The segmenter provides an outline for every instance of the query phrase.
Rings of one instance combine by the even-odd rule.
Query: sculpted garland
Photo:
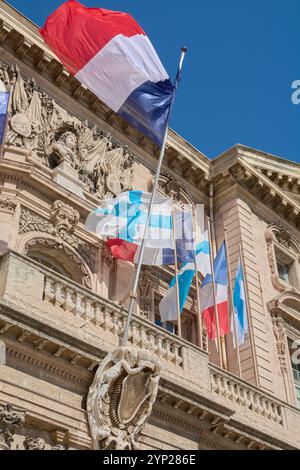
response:
[[[79,177],[86,185],[88,190],[101,199],[106,197],[117,196],[120,192],[132,189],[133,175],[133,155],[129,153],[127,146],[122,146],[115,142],[109,134],[105,134],[97,127],[86,121],[82,121],[70,114],[36,84],[34,80],[23,79],[17,67],[4,64],[0,62],[0,80],[6,85],[12,86],[11,117],[6,138],[6,144],[25,148],[31,151],[33,157],[51,169],[63,162],[66,162],[79,172]]]

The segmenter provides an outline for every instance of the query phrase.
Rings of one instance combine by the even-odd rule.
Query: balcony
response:
[[[0,332],[5,341],[5,335],[10,333],[7,344],[22,343],[34,348],[41,353],[48,353],[43,360],[53,364],[59,359],[61,366],[55,366],[59,375],[59,367],[63,370],[63,360],[68,368],[68,374],[76,379],[82,388],[80,393],[85,394],[93,376],[92,372],[105,354],[118,346],[125,326],[126,311],[118,305],[90,291],[62,276],[15,252],[8,252],[0,258]],[[212,430],[221,435],[234,434],[239,429],[248,429],[261,439],[266,434],[272,437],[272,448],[280,448],[281,439],[292,448],[300,446],[300,439],[292,430],[300,428],[300,415],[299,411],[233,375],[209,363],[208,353],[144,319],[134,314],[129,333],[129,343],[134,346],[148,349],[157,355],[163,366],[157,403],[157,407],[175,408],[189,419],[208,419]]]

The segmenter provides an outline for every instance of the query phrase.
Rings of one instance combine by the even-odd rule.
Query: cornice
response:
[[[213,178],[216,200],[224,200],[224,194],[232,192],[233,187],[233,183],[245,189],[251,198],[254,198],[268,207],[278,215],[297,228],[300,226],[300,204],[293,198],[287,194],[276,184],[261,172],[248,163],[244,158],[231,155],[227,166]]]

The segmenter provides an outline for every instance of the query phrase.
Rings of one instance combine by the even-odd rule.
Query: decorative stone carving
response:
[[[275,288],[281,292],[289,291],[292,288],[280,278],[278,272],[276,256],[274,244],[278,243],[277,244],[286,250],[294,257],[299,260],[300,258],[300,243],[283,227],[276,223],[270,223],[266,230],[265,236],[267,244],[267,251],[271,272],[271,277],[272,283]]]
[[[25,451],[26,450],[30,450],[30,451],[34,450],[35,451],[36,450],[40,451],[41,450],[45,450],[45,443],[44,439],[36,437],[26,437],[23,443]]]
[[[273,329],[274,335],[276,339],[276,345],[279,362],[281,370],[285,373],[287,369],[286,354],[286,347],[287,349],[286,340],[285,330],[284,328],[283,321],[279,318],[275,316],[274,315],[272,319]]]
[[[77,225],[79,218],[79,212],[69,205],[58,200],[53,203],[51,213],[51,222],[47,221],[38,215],[24,208],[21,211],[19,233],[38,232],[47,233],[55,238],[47,240],[41,237],[28,241],[25,248],[25,255],[30,247],[39,244],[46,244],[63,250],[74,259],[86,276],[85,283],[87,287],[91,288],[88,273],[79,258],[82,257],[92,271],[94,268],[96,253],[96,249],[81,240],[73,233]],[[74,256],[74,252],[68,248],[68,244],[81,256],[79,257]]]
[[[87,405],[88,418],[94,449],[123,450],[138,449],[138,438],[151,412],[157,394],[160,375],[160,366],[156,358],[147,350],[120,347],[106,356],[97,371],[93,382],[88,393]]]
[[[186,205],[193,206],[193,202],[188,193],[184,185],[180,183],[172,176],[168,173],[162,172],[159,179],[159,188],[162,193],[167,196],[172,197],[176,201],[182,206]]]
[[[14,199],[8,196],[1,194],[0,195],[0,211],[2,212],[13,213],[15,210],[17,203]]]
[[[25,423],[25,413],[18,411],[14,411],[11,405],[7,404],[0,408],[0,450],[9,450],[11,446],[13,440],[13,436],[19,427]]]
[[[0,80],[5,84],[13,85],[11,112],[12,116],[8,124],[8,130],[6,138],[6,144],[29,149],[33,157],[52,169],[64,161],[78,171],[79,177],[86,185],[89,190],[100,198],[115,196],[121,192],[132,188],[133,174],[133,157],[126,146],[122,146],[111,138],[110,134],[106,134],[97,127],[86,121],[82,121],[65,110],[51,97],[42,90],[33,80],[23,79],[17,66],[10,66],[0,63]]]
[[[73,233],[76,227],[79,220],[79,212],[69,205],[64,203],[58,200],[53,203],[51,211],[51,219],[53,223],[55,230],[56,234],[60,234],[63,232],[69,233]]]
[[[139,282],[140,296],[139,302],[140,308],[140,310],[142,314],[145,318],[150,319],[151,312],[152,308],[151,289],[151,283],[149,274],[149,270],[143,268],[142,271]]]

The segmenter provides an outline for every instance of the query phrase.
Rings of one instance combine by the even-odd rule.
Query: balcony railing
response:
[[[52,274],[45,273],[43,296],[43,300],[49,302],[55,306],[60,308],[76,317],[81,318],[96,325],[105,331],[111,332],[120,338],[124,330],[126,317],[126,311],[118,305],[107,300],[99,296],[94,295],[69,281],[62,280],[59,276]],[[182,342],[173,335],[142,318],[134,316],[130,326],[128,341],[134,345],[150,350],[160,358],[179,366],[183,366],[182,350],[183,346]]]

